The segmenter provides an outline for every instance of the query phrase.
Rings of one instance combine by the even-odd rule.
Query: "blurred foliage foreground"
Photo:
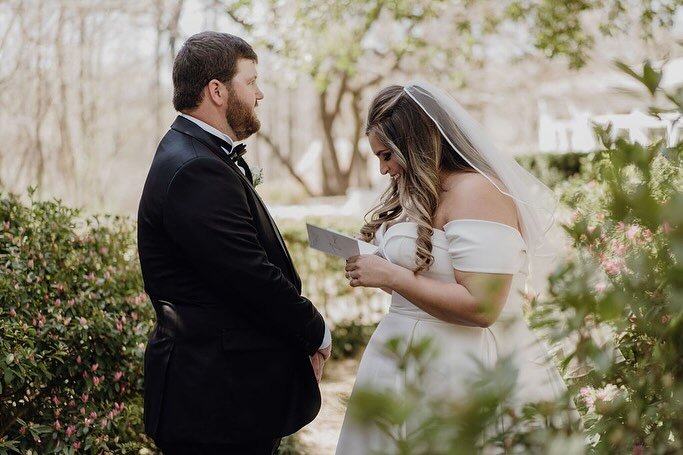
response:
[[[522,409],[513,409],[505,403],[517,377],[514,366],[507,358],[473,378],[467,402],[424,403],[418,375],[398,395],[366,391],[360,394],[356,417],[389,430],[419,416],[425,421],[407,439],[394,439],[385,452],[412,454],[471,453],[475,448],[513,453],[679,453],[683,451],[683,269],[683,204],[681,162],[683,145],[668,146],[663,139],[648,146],[613,139],[608,129],[599,131],[606,150],[581,158],[568,178],[553,178],[558,192],[574,213],[565,228],[573,243],[570,258],[551,275],[548,296],[531,302],[530,322],[562,348],[562,366],[576,374],[569,384],[571,397],[583,415],[582,431],[559,418],[567,410],[564,403],[530,403]],[[154,323],[153,309],[143,292],[131,221],[112,217],[88,217],[55,201],[22,203],[12,195],[0,199],[0,453],[135,453],[154,446],[142,433],[142,359],[146,338]],[[283,224],[284,235],[304,282],[304,291],[336,324],[334,332],[336,357],[357,355],[365,344],[386,301],[370,290],[351,290],[343,277],[343,261],[309,250],[303,227]],[[653,115],[663,111],[683,113],[683,89],[669,94],[659,89],[661,73],[647,63],[639,73],[622,68],[643,83],[657,104],[664,102],[674,107],[652,109]],[[404,366],[418,372],[429,367],[430,341],[409,346],[397,339],[389,346]],[[346,232],[357,231],[361,220],[325,220],[319,222]],[[503,414],[507,422],[504,431],[494,431],[491,424]],[[595,334],[606,329],[614,341],[607,345]]]
[[[556,186],[564,204],[574,209],[569,222],[564,225],[573,246],[568,259],[551,274],[547,296],[531,301],[530,322],[534,328],[542,330],[554,346],[560,346],[563,371],[572,375],[568,392],[584,418],[579,426],[565,418],[570,401],[528,403],[521,409],[508,404],[518,373],[509,359],[501,359],[493,368],[482,367],[472,381],[466,401],[428,400],[419,385],[433,348],[428,340],[406,346],[403,340],[395,339],[387,346],[410,379],[397,393],[366,390],[354,397],[355,418],[384,430],[389,442],[384,453],[419,454],[465,454],[481,448],[486,453],[643,453],[664,454],[683,453],[683,175],[682,171],[683,143],[668,147],[665,138],[646,146],[613,137],[610,128],[596,130],[605,146],[581,166],[581,173]],[[664,102],[674,108],[652,107],[651,114],[673,111],[683,115],[683,87],[675,93],[664,93],[659,87],[661,73],[647,62],[639,73],[619,64],[622,69],[643,84],[656,104]],[[393,430],[408,422],[412,425],[408,438]],[[494,425],[502,415],[506,428]],[[426,415],[419,410],[427,407],[431,411]]]

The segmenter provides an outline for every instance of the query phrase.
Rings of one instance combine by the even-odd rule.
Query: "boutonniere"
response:
[[[249,166],[249,167],[252,174],[253,186],[254,187],[255,187],[261,183],[262,183],[263,179],[263,168],[255,166]]]

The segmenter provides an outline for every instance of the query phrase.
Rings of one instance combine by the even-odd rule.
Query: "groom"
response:
[[[263,96],[256,82],[257,57],[251,46],[240,38],[225,33],[205,32],[190,37],[177,55],[173,65],[174,107],[180,114],[158,146],[142,194],[138,216],[138,247],[145,287],[156,312],[156,325],[145,350],[144,375],[144,428],[166,455],[184,454],[273,454],[282,436],[293,433],[314,419],[322,403],[318,386],[323,364],[330,354],[331,337],[323,319],[311,302],[301,295],[301,283],[284,242],[265,205],[254,190],[242,146],[233,144],[257,132],[261,126],[254,110]]]

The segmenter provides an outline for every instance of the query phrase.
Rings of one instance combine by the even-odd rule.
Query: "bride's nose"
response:
[[[386,164],[382,163],[380,163],[380,173],[385,176],[388,171],[388,166]]]

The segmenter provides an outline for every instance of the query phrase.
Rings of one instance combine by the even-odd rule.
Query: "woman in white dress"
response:
[[[434,339],[439,354],[428,364],[423,383],[426,396],[457,399],[477,369],[476,361],[491,366],[502,356],[512,356],[519,373],[513,399],[517,403],[557,399],[567,389],[542,344],[528,328],[522,317],[523,291],[530,283],[530,270],[539,264],[544,253],[546,234],[552,225],[555,199],[551,192],[509,157],[499,153],[487,139],[481,128],[448,94],[425,82],[413,82],[403,86],[391,86],[381,91],[371,104],[366,129],[371,148],[379,160],[381,173],[390,175],[393,181],[361,231],[362,238],[379,246],[379,255],[358,256],[347,260],[346,273],[351,285],[381,288],[392,295],[391,307],[371,338],[360,364],[354,389],[401,390],[403,380],[396,360],[384,347],[389,339],[401,337],[411,344],[426,336]],[[385,433],[376,426],[357,424],[347,411],[337,448],[337,455],[364,455],[373,452],[391,453],[391,445]],[[397,436],[410,434],[410,428],[396,429]]]

